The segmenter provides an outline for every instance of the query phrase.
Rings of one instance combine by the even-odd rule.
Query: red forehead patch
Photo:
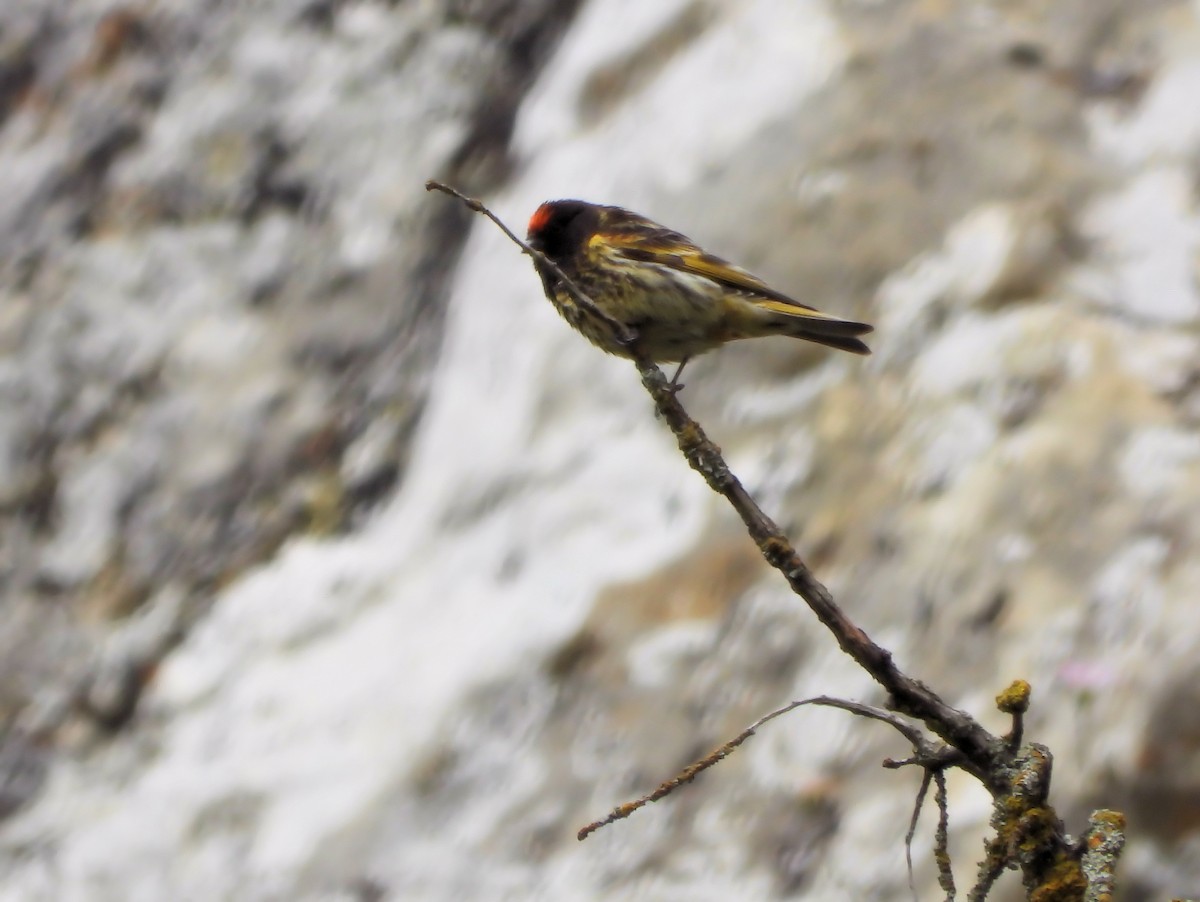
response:
[[[553,211],[553,206],[552,202],[545,202],[538,207],[531,217],[528,224],[528,234],[535,234],[540,232],[547,227],[552,217]]]

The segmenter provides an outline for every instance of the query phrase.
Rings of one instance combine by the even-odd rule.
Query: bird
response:
[[[624,208],[570,199],[543,202],[528,222],[527,245],[553,262],[602,313],[629,329],[633,341],[625,341],[612,324],[576,300],[555,271],[535,255],[533,261],[547,296],[566,321],[601,350],[629,359],[641,354],[657,363],[678,363],[672,382],[674,386],[689,359],[731,341],[780,334],[865,356],[871,350],[858,336],[874,331],[871,325],[835,317],[787,296],[748,271],[702,249],[688,237]]]

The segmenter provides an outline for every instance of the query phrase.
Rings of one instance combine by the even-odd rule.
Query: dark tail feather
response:
[[[867,324],[830,318],[826,319],[815,317],[793,317],[789,323],[788,334],[797,338],[857,354],[866,355],[871,353],[869,347],[856,336],[873,332],[873,327]]]

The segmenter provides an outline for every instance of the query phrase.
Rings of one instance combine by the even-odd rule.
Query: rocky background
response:
[[[878,768],[905,747],[881,727],[810,709],[779,719],[691,789],[579,844],[574,832],[793,697],[826,693],[881,700],[756,554],[728,509],[684,466],[628,363],[599,355],[556,318],[527,263],[490,226],[422,187],[434,175],[486,196],[518,231],[540,199],[570,196],[624,204],[670,224],[825,309],[877,323],[873,358],[847,359],[780,339],[732,346],[690,365],[683,398],[845,606],[905,667],[1000,731],[991,697],[1016,676],[1035,685],[1027,732],[1056,753],[1054,800],[1077,832],[1094,806],[1129,814],[1123,900],[1200,894],[1200,4],[1180,0],[944,3],[937,0],[426,0],[422,2],[9,0],[0,7],[0,554],[0,898],[16,900],[905,899],[903,839],[918,776]],[[990,812],[986,794],[966,778],[951,780],[952,850],[961,886],[970,886]],[[918,897],[937,898],[928,812],[915,846]],[[1020,898],[1012,875],[994,898]]]

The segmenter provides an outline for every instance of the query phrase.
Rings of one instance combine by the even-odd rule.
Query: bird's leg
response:
[[[669,388],[674,393],[679,391],[685,387],[684,384],[679,383],[678,380],[690,358],[685,356],[678,365],[674,373],[669,381]]]

